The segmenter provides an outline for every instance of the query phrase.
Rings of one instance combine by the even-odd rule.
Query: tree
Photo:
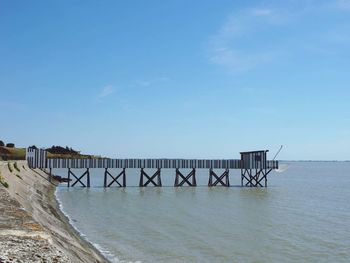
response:
[[[4,142],[0,140],[0,146],[3,146],[1,147],[5,146]]]
[[[6,147],[10,148],[14,148],[15,146],[15,144],[13,143],[8,143],[7,142]]]

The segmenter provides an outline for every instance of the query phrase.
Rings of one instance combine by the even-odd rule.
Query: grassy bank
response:
[[[14,148],[2,146],[0,146],[0,160],[25,160],[26,150],[25,148]]]

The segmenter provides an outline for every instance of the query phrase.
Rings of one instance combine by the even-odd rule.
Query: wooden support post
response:
[[[70,180],[71,182],[70,177],[70,171],[71,173],[70,168],[68,168],[68,181],[67,186],[70,187]]]
[[[70,168],[68,168],[68,187],[70,187],[70,176],[71,174],[76,180],[71,186],[74,187],[78,182],[84,187],[90,187],[90,175],[89,168],[79,177],[78,177],[72,172]],[[87,184],[85,185],[82,181],[83,177],[87,176]]]
[[[219,182],[222,186],[230,187],[229,180],[229,169],[225,169],[225,171],[219,176],[214,172],[212,168],[209,171],[209,178],[208,185],[209,187],[218,185]],[[215,181],[213,181],[213,178],[215,178]],[[225,179],[225,181],[222,180]]]
[[[185,176],[180,172],[178,168],[176,168],[176,172],[174,186],[177,187],[182,186],[186,183],[189,186],[193,187],[197,186],[196,181],[196,172],[195,168],[192,169],[190,173]],[[180,177],[182,179],[181,182],[179,181]],[[191,178],[192,178],[192,181],[188,180]]]
[[[245,186],[254,187],[267,187],[267,175],[273,170],[271,169],[255,169],[254,174],[252,169],[242,169],[241,172],[241,181],[242,187],[245,180],[246,181]],[[264,186],[262,183],[263,179],[264,181]]]
[[[212,186],[212,170],[210,167],[209,172],[209,177],[208,186]]]
[[[121,172],[115,177],[108,171],[108,168],[105,169],[104,180],[104,187],[109,187],[114,183],[115,183],[119,186],[117,187],[126,187],[126,177],[125,168],[123,168]],[[107,178],[108,176],[112,178],[112,180],[107,186]],[[121,177],[122,178],[122,182],[120,182],[117,180]]]
[[[144,168],[141,168],[140,177],[139,183],[139,187],[143,187],[144,186],[143,182],[143,178]]]
[[[87,174],[87,186],[89,189],[90,185],[90,174],[89,169],[88,167],[86,172]]]
[[[141,168],[140,179],[139,185],[140,187],[144,187],[151,183],[155,186],[158,187],[162,186],[161,177],[161,170],[159,167],[157,170],[152,176],[149,176],[144,170],[144,168]],[[144,182],[144,177],[147,179],[145,183]],[[157,181],[153,181],[156,179],[157,179]]]
[[[108,187],[107,186],[107,180],[108,168],[105,168],[104,179],[104,188]]]
[[[123,170],[123,187],[126,187],[126,178],[125,167]]]
[[[158,186],[162,187],[160,186],[162,186],[161,177],[161,170],[159,167],[157,172],[158,174],[157,178]]]

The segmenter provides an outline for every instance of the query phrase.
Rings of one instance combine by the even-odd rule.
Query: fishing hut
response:
[[[262,150],[258,151],[241,152],[241,186],[248,186],[252,187],[263,186],[267,187],[267,175],[274,169],[278,169],[278,162],[273,160],[274,161],[267,161],[267,154],[268,150]]]

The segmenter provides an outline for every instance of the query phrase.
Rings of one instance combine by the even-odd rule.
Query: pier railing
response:
[[[77,168],[75,169],[84,168],[154,168],[156,169],[161,168],[168,169],[166,168],[174,169],[178,168],[187,169],[195,168],[196,169],[240,169],[244,168],[242,160],[236,159],[217,160],[201,159],[47,159],[46,166],[41,168]],[[266,168],[271,169],[278,169],[278,161],[266,161]]]

